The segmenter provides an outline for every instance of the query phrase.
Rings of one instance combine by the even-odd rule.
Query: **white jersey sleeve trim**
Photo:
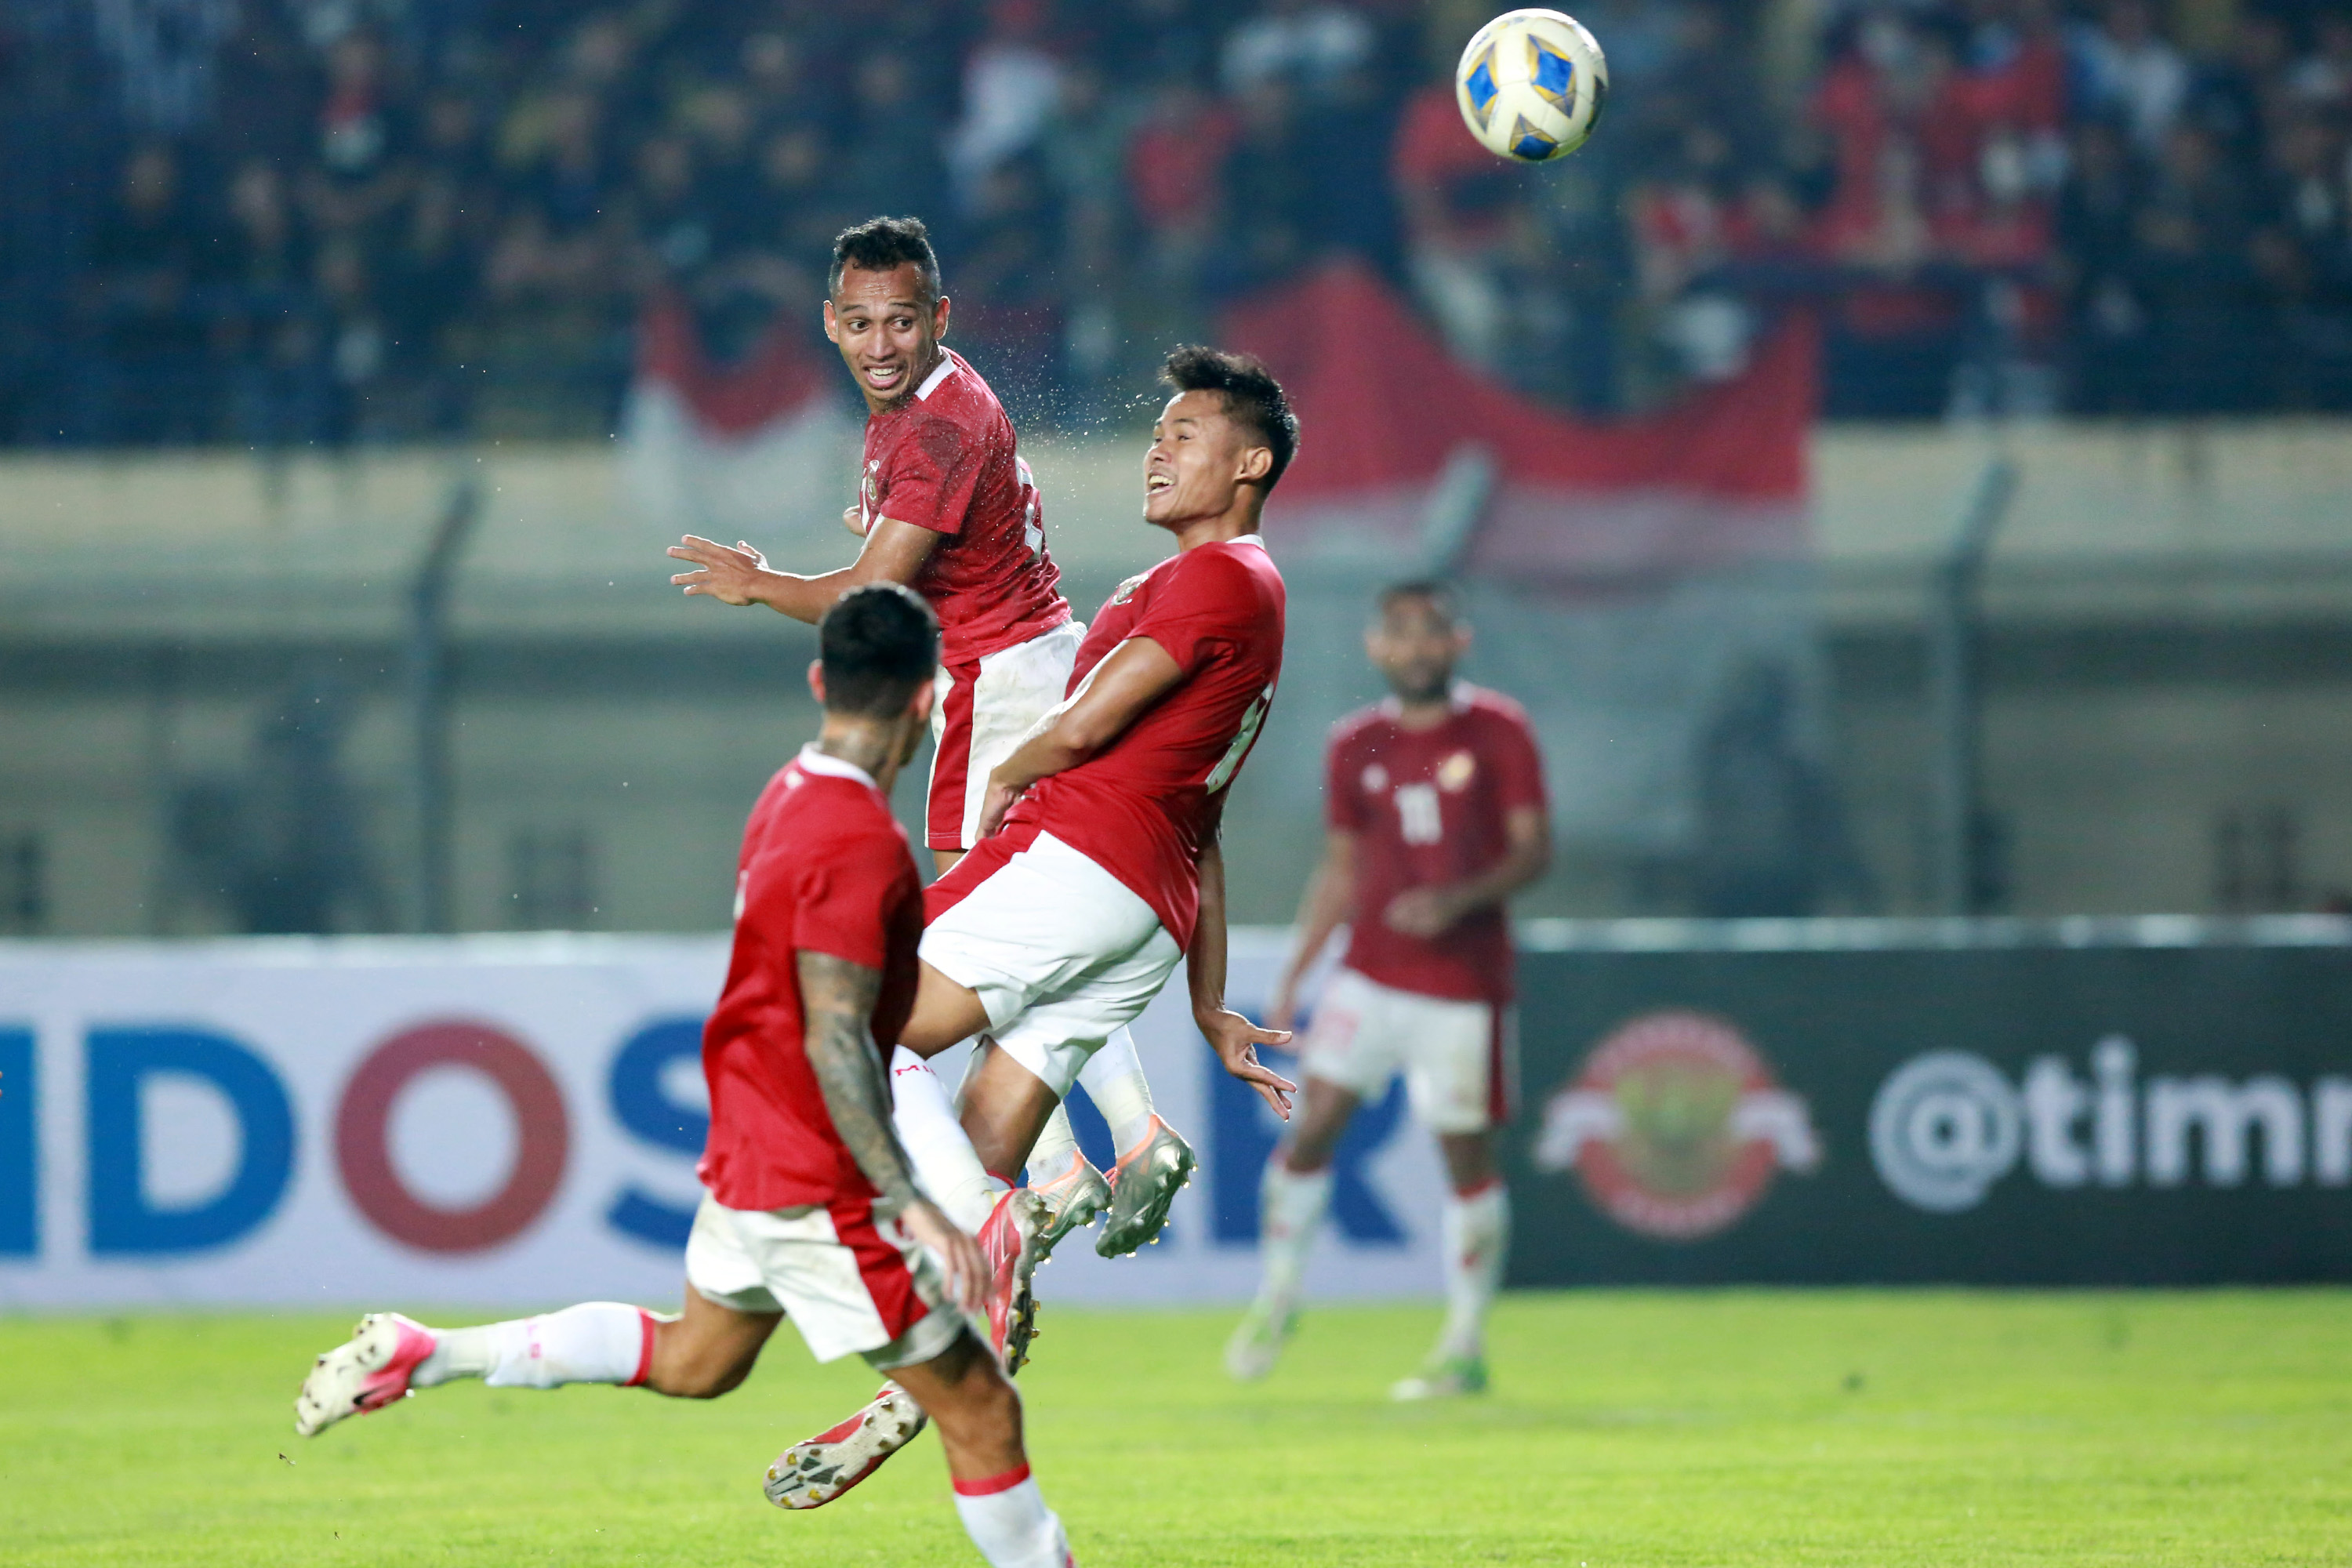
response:
[[[943,352],[940,363],[919,387],[915,395],[918,401],[926,401],[932,392],[950,375],[957,369],[957,363],[951,353]]]

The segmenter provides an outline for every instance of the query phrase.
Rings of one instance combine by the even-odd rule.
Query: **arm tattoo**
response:
[[[902,1211],[917,1194],[908,1161],[891,1127],[890,1099],[883,1060],[870,1032],[870,1020],[881,984],[881,972],[827,954],[803,950],[794,953],[803,1005],[805,1050],[835,1128],[865,1176],[881,1194],[880,1206],[891,1215]]]

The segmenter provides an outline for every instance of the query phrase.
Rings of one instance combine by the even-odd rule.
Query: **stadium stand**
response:
[[[1734,374],[1774,312],[1800,302],[1822,312],[1830,416],[2216,412],[2352,406],[2352,20],[2336,12],[2245,8],[2185,47],[2145,0],[2063,9],[2050,0],[1830,6],[1790,45],[1790,8],[1716,0],[1583,7],[1613,61],[1611,132],[1565,166],[1519,171],[1486,159],[1459,130],[1444,83],[1459,5],[1034,0],[730,5],[690,0],[600,9],[539,0],[148,0],[96,7],[16,0],[0,12],[0,439],[17,444],[331,445],[471,434],[586,436],[614,428],[644,302],[667,290],[690,300],[722,358],[782,310],[811,315],[824,238],[877,209],[919,211],[944,235],[962,334],[1038,420],[1090,421],[1158,342],[1202,327],[1225,302],[1342,251],[1408,283],[1457,353],[1526,391],[1592,413],[1647,406],[1680,384]]]

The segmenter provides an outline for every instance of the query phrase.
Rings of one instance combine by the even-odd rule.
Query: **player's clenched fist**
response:
[[[688,595],[710,595],[738,607],[754,602],[757,580],[766,570],[766,558],[749,543],[740,542],[731,549],[698,536],[686,535],[679,545],[668,547],[667,555],[697,563],[698,570],[675,574],[671,580]]]

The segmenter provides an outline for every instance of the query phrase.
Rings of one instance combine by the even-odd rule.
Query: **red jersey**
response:
[[[811,747],[772,778],[751,814],[739,864],[737,920],[729,974],[704,1033],[703,1059],[710,1102],[710,1131],[698,1174],[718,1202],[732,1209],[768,1210],[877,1195],[835,1131],[804,1049],[804,1020],[794,953],[806,949],[882,972],[882,984],[871,1021],[874,1038],[887,1056],[911,1010],[917,984],[923,890],[903,831],[868,774]]]
[[[1025,641],[1070,619],[1070,606],[1058,591],[1059,573],[1045,547],[1040,496],[1026,461],[1016,454],[1014,427],[986,383],[951,349],[912,396],[866,420],[859,503],[865,527],[886,516],[945,535],[910,585],[929,603],[942,626],[941,663],[962,664]]]
[[[933,911],[950,903],[1013,852],[1045,831],[1087,856],[1146,901],[1178,943],[1189,946],[1198,907],[1198,862],[1213,801],[1239,772],[1274,698],[1282,659],[1286,595],[1283,581],[1257,537],[1252,535],[1187,550],[1119,585],[1095,620],[1077,654],[1069,690],[1076,693],[1104,658],[1129,637],[1150,637],[1184,670],[1184,679],[1101,752],[1076,766],[1042,780],[1013,805],[1003,833],[934,885]]]
[[[1331,826],[1356,837],[1356,897],[1345,963],[1381,985],[1436,997],[1503,1003],[1512,996],[1513,955],[1506,911],[1499,904],[1475,911],[1435,940],[1409,937],[1391,929],[1381,916],[1394,897],[1410,889],[1460,881],[1491,868],[1507,852],[1506,814],[1517,807],[1547,808],[1539,752],[1522,708],[1497,693],[1459,683],[1445,721],[1427,731],[1403,729],[1392,699],[1344,720],[1333,730],[1328,759],[1327,813]]]

